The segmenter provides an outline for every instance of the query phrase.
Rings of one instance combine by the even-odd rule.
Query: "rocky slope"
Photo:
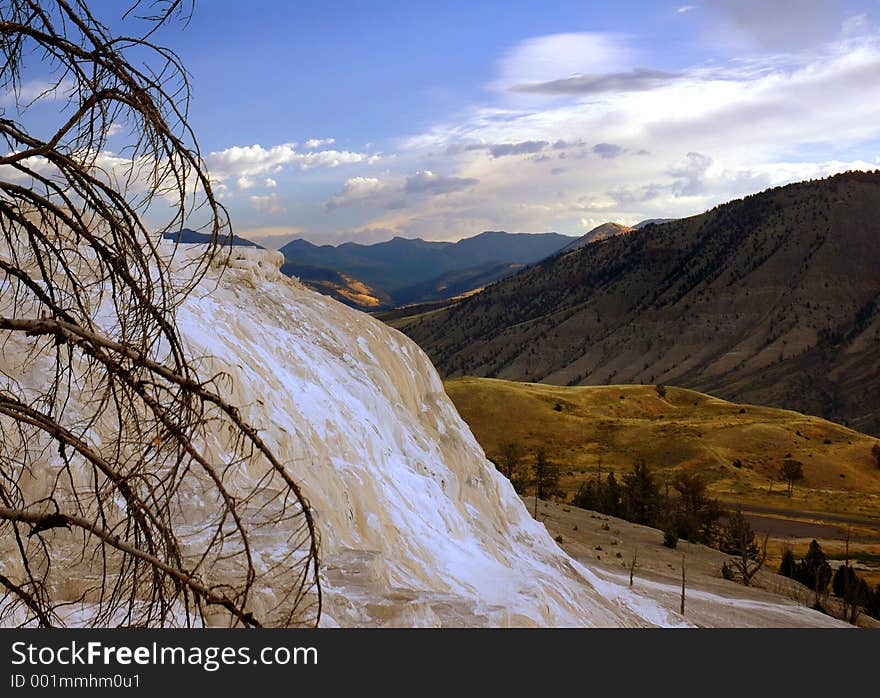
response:
[[[496,473],[444,392],[441,381],[425,355],[412,342],[372,318],[307,289],[280,274],[281,254],[239,249],[216,292],[186,304],[178,319],[194,354],[212,354],[213,368],[230,371],[235,387],[231,397],[289,465],[310,499],[321,534],[326,625],[611,625],[676,624],[678,620],[649,601],[601,581],[562,553],[541,524],[532,520],[508,482]]]

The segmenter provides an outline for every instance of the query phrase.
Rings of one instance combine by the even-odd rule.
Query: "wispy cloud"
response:
[[[248,197],[253,208],[259,213],[264,215],[273,216],[285,213],[287,208],[283,200],[276,194],[268,195],[255,195]]]
[[[433,195],[447,194],[474,186],[480,181],[475,178],[466,178],[440,175],[425,169],[407,178],[404,190],[408,193],[427,193]]]
[[[0,93],[0,106],[9,106],[17,104],[23,107],[35,102],[52,102],[66,99],[73,86],[73,82],[65,78],[59,81],[37,80],[30,80],[17,85],[15,89],[8,89]]]
[[[654,89],[667,83],[680,75],[660,70],[639,68],[626,72],[597,75],[580,75],[543,82],[513,85],[510,89],[516,92],[551,95],[585,95],[615,92],[637,91]]]

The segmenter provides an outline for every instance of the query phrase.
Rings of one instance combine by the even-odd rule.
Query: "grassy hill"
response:
[[[700,471],[709,482],[711,494],[727,502],[794,510],[809,518],[808,512],[834,513],[851,517],[880,517],[880,471],[871,452],[878,440],[829,421],[786,410],[733,403],[691,390],[669,387],[661,398],[654,386],[627,385],[564,387],[480,378],[464,378],[445,381],[446,391],[490,458],[498,459],[504,442],[516,441],[526,449],[528,463],[534,450],[543,445],[551,458],[561,466],[563,490],[573,494],[583,480],[596,474],[601,461],[603,473],[613,469],[619,476],[642,458],[663,482],[679,471]],[[784,458],[802,461],[805,477],[789,499],[776,475]]]
[[[644,228],[547,259],[448,307],[392,322],[421,345],[445,377],[471,375],[562,385],[669,383],[738,401],[797,409],[880,436],[880,255],[880,173],[856,172],[777,188],[723,205],[699,215]]]

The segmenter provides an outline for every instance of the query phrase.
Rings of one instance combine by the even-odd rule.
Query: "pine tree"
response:
[[[783,552],[779,570],[779,575],[790,578],[794,577],[796,565],[796,561],[792,549],[786,546]]]
[[[856,588],[858,584],[858,579],[856,574],[852,567],[848,565],[841,565],[834,574],[832,582],[832,592],[836,597],[848,599],[851,593],[851,590]]]
[[[739,574],[743,584],[748,586],[753,578],[763,566],[766,556],[768,540],[766,536],[760,549],[756,540],[755,533],[739,508],[730,514],[722,533],[721,550],[733,556],[729,561]]]
[[[796,566],[794,578],[820,595],[825,592],[832,577],[832,571],[824,553],[817,541],[813,539],[803,560]]]
[[[641,460],[635,463],[632,473],[625,474],[622,495],[625,515],[628,520],[638,524],[649,524],[654,523],[660,497],[659,488],[646,463]]]
[[[602,512],[612,516],[619,516],[621,512],[621,487],[617,481],[613,471],[611,471],[608,476],[602,491]]]
[[[507,442],[501,446],[500,465],[500,469],[509,480],[513,480],[516,470],[520,464],[523,454],[523,448],[516,442]]]
[[[592,479],[581,484],[577,492],[572,499],[572,504],[577,507],[596,511],[600,510],[600,500],[595,481]]]
[[[704,478],[698,473],[681,473],[674,479],[673,486],[679,495],[675,515],[678,528],[678,534],[690,541],[713,545],[718,537],[718,520],[723,517],[724,513],[718,501],[707,496],[707,486]]]
[[[541,448],[536,453],[535,462],[533,469],[535,492],[538,499],[545,499],[558,493],[558,466],[547,458],[545,449]]]

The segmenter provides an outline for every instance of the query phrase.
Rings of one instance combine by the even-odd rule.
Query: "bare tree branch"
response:
[[[0,136],[8,151],[0,154],[0,622],[50,626],[72,622],[94,625],[317,625],[321,610],[318,534],[308,503],[290,469],[224,395],[228,375],[199,375],[176,324],[175,311],[225,253],[220,242],[233,240],[227,214],[217,199],[188,122],[188,77],[176,54],[150,42],[157,27],[174,20],[188,21],[189,2],[136,2],[123,14],[123,23],[139,22],[144,31],[119,35],[95,18],[83,1],[0,0]],[[208,230],[212,241],[201,255],[181,256],[160,238],[185,226]],[[44,139],[25,125],[29,108],[45,99],[60,100],[59,122]],[[122,152],[108,153],[107,138],[117,126],[126,127],[130,141]],[[44,77],[47,68],[52,76],[35,100],[25,95],[29,75]],[[148,68],[142,60],[145,50],[156,59]]]

